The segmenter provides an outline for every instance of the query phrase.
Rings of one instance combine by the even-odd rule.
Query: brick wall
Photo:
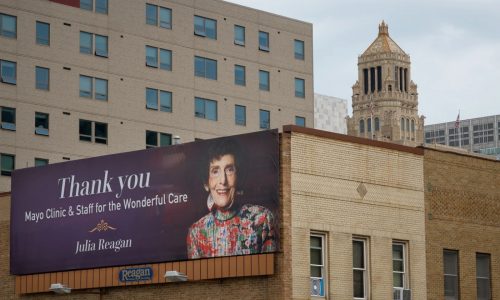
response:
[[[424,150],[424,164],[426,219],[426,241],[428,300],[439,300],[444,298],[443,249],[457,250],[459,254],[459,277],[460,299],[476,299],[476,253],[487,253],[491,255],[492,295],[494,299],[500,299],[500,162],[471,156],[428,149]]]
[[[392,241],[399,240],[407,242],[409,258],[409,283],[407,287],[412,289],[412,299],[426,299],[424,219],[423,156],[418,154],[395,150],[385,143],[363,144],[354,138],[352,142],[340,140],[334,135],[318,132],[311,134],[296,132],[302,130],[294,128],[291,137],[291,228],[292,287],[293,295],[289,299],[310,299],[310,260],[309,237],[312,230],[327,233],[327,271],[328,295],[330,299],[353,299],[352,237],[365,237],[368,242],[368,294],[371,299],[392,299]],[[362,197],[357,190],[362,182],[368,192]]]

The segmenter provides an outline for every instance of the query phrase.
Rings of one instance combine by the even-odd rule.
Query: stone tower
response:
[[[418,116],[418,100],[417,85],[411,80],[410,57],[390,38],[387,25],[383,20],[379,27],[378,36],[362,55],[358,56],[358,79],[352,88],[353,92],[352,98],[353,116],[347,118],[348,134],[377,140],[389,141],[410,146],[420,145],[423,141],[424,116]]]

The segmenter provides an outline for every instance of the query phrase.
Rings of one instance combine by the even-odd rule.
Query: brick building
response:
[[[118,281],[118,267],[16,276],[9,275],[9,212],[10,194],[3,194],[0,199],[1,209],[1,297],[9,299],[27,293],[38,299],[49,299],[56,295],[47,292],[51,283],[62,282],[73,288],[70,296],[82,299],[146,298],[153,299],[231,298],[252,299],[319,299],[323,298],[348,299],[356,298],[375,299],[402,299],[403,294],[411,293],[412,299],[426,299],[426,277],[424,224],[423,155],[419,149],[294,126],[285,126],[281,135],[281,194],[281,247],[280,252],[247,256],[227,257],[141,265],[152,267],[155,275],[150,281],[134,283],[129,287]],[[188,283],[166,283],[163,273],[170,268],[178,268],[188,276]]]
[[[445,150],[429,146],[424,149],[424,182],[425,186],[427,281],[427,300],[450,299],[499,299],[500,289],[500,162],[471,154],[464,154],[449,148]]]
[[[0,125],[0,150],[1,162],[0,191],[10,191],[10,173],[13,169],[172,144],[177,137],[183,142],[249,132],[298,123],[313,128],[313,93],[312,24],[217,0],[166,0],[156,1],[118,0],[8,0],[0,2]]]

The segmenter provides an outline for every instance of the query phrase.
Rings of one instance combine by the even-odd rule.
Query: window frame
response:
[[[195,117],[198,118],[214,121],[218,121],[218,104],[216,100],[208,99],[199,97],[195,97]],[[215,111],[214,109],[215,115],[216,116],[210,116],[207,111],[207,104],[214,105]],[[198,111],[199,108],[202,108],[203,111]]]
[[[392,260],[393,268],[392,266],[393,282],[393,293],[399,292],[400,294],[404,290],[409,288],[408,267],[408,242],[404,241],[393,241],[391,249],[392,249]],[[402,258],[396,261],[401,261],[403,269],[402,271],[398,271],[394,269],[394,263],[396,260],[394,256],[394,246],[402,246]],[[396,274],[402,274],[402,286],[395,286],[394,281]]]
[[[39,21],[36,21],[36,36],[35,40],[37,45],[48,46],[50,46],[50,23],[43,22]],[[46,38],[44,35],[42,38],[42,32],[41,32],[44,28],[41,27],[45,27],[46,30],[47,28],[47,34]]]
[[[242,126],[246,126],[246,106],[235,104],[235,125]],[[238,118],[239,112],[242,113],[242,118]]]
[[[305,45],[304,41],[296,39],[294,39],[294,58],[297,60],[305,60]],[[301,50],[298,53],[297,51],[297,47],[298,45]]]
[[[270,52],[270,47],[269,32],[259,30],[258,37],[259,50],[262,51],[266,52]]]
[[[246,67],[242,65],[235,64],[234,67],[234,84],[237,85],[242,86],[246,86]],[[238,74],[242,75],[242,79],[240,75],[239,77]]]
[[[476,296],[478,300],[491,300],[492,298],[492,282],[491,277],[492,279],[491,266],[491,254],[487,253],[481,253],[477,252],[476,255]],[[488,266],[487,264],[488,270],[487,269],[488,277],[482,276],[480,276],[479,272],[480,272],[479,268],[478,259],[481,257],[487,258]],[[480,283],[479,285],[480,280],[487,280],[488,284],[487,285],[488,290],[486,291],[488,294],[486,298],[481,297],[480,292]]]
[[[104,58],[109,58],[109,37],[105,35],[98,34],[85,31],[80,31],[79,48],[79,53]],[[82,40],[87,43],[90,43],[90,45],[84,45],[82,48]],[[84,36],[85,40],[82,39]],[[103,41],[104,43],[98,41]]]
[[[234,27],[234,44],[239,46],[243,46],[244,48],[246,41],[246,28],[243,26],[235,24]],[[241,34],[242,34],[242,38],[238,36]]]
[[[259,112],[259,128],[262,129],[266,130],[271,128],[271,120],[270,111],[268,110],[260,109]],[[263,120],[263,113],[265,117],[266,114],[267,116],[267,123],[265,122],[266,120]]]
[[[79,74],[79,97],[84,98],[93,99],[103,101],[108,101],[109,97],[109,83],[107,79],[100,78],[96,77],[86,76],[88,75]],[[82,79],[90,80],[90,90],[82,90]],[[101,83],[106,85],[102,86],[105,88],[105,93],[100,92]]]
[[[39,112],[35,112],[35,129],[34,131],[36,135],[49,136],[49,122],[50,122],[48,113]],[[45,122],[41,120],[44,116],[46,120]],[[47,124],[42,124],[40,123],[45,123]]]
[[[43,67],[39,66],[35,66],[35,88],[38,90],[50,91],[50,69],[48,68]],[[45,77],[45,74],[44,74],[38,72],[42,72],[42,71],[46,72],[46,80],[39,81],[39,74]]]
[[[8,38],[17,39],[17,16],[15,16],[3,13],[0,13],[0,36]],[[13,18],[14,22],[14,31],[6,30],[3,25],[4,23],[4,18]]]
[[[323,298],[326,297],[327,273],[326,271],[327,267],[326,252],[327,254],[327,237],[325,233],[311,232],[310,235],[309,251],[310,257],[309,263],[310,267],[310,272],[311,294],[310,292],[311,297],[319,297]],[[321,264],[313,264],[312,260],[312,256],[311,254],[312,250],[321,250]],[[321,243],[321,247],[313,247],[311,241],[313,237],[320,239]],[[314,288],[314,282],[320,279],[320,284],[321,284],[319,292],[316,294],[313,292]],[[319,268],[320,274],[321,272],[321,277],[313,276],[312,271],[313,268]]]
[[[15,169],[15,155],[13,154],[4,153],[0,153],[0,176],[12,176],[12,173]],[[7,168],[4,164],[5,160],[4,158],[11,158],[12,160],[11,162],[12,166],[11,168]]]
[[[369,273],[368,266],[368,239],[361,237],[352,237],[352,251],[353,263],[352,267],[353,273],[353,299],[368,299],[368,294],[369,288],[368,286],[369,282],[368,277]],[[358,243],[362,243],[363,249],[362,257],[363,259],[363,267],[358,267],[354,265],[354,242]],[[361,271],[363,284],[363,297],[356,297],[355,295],[354,284],[355,280],[354,276],[354,272],[358,272]]]
[[[443,249],[443,294],[446,300],[452,300],[452,299],[456,300],[460,299],[460,279],[459,256],[459,250]],[[454,262],[456,265],[456,274],[446,273],[447,269],[449,269],[446,264],[447,260],[445,258],[446,254],[451,254],[455,255],[456,261]],[[447,281],[446,279],[451,277],[455,279],[453,280],[456,281],[456,297],[452,296],[454,295],[447,295]],[[447,298],[449,297],[453,297],[455,298]]]
[[[84,142],[88,142],[96,144],[102,144],[107,145],[109,140],[109,137],[108,124],[103,122],[93,121],[83,119],[79,119],[79,140]],[[85,122],[90,124],[90,134],[82,133],[82,122]],[[97,136],[97,125],[102,126],[100,125],[104,125],[105,131],[105,136]]]
[[[16,108],[3,106],[0,106],[0,127],[2,130],[15,131],[16,131]],[[5,120],[7,113],[10,113],[9,119],[10,120],[6,121]]]
[[[297,116],[295,116],[295,125],[298,126],[302,127],[306,127],[306,121],[305,117]]]
[[[5,60],[0,60],[0,82],[7,84],[16,85],[17,85],[17,62]],[[10,65],[12,64],[13,66],[13,76],[11,76],[7,77],[3,76],[5,68],[6,68],[5,65]]]
[[[194,58],[194,76],[212,80],[217,80],[218,74],[218,64],[217,60],[212,59],[195,55]],[[200,69],[199,70],[200,63],[203,67],[204,68]],[[211,67],[215,67],[215,71],[211,69],[213,68]],[[211,75],[216,75],[212,77]]]
[[[194,35],[210,39],[217,40],[217,20],[197,15],[194,15],[194,19],[193,23],[194,29]],[[213,34],[210,34],[210,28],[208,31],[207,28],[208,28],[207,23],[212,25],[212,21],[214,26],[213,30]],[[199,23],[197,26],[197,20],[202,22],[201,26]]]
[[[264,91],[270,91],[270,72],[263,70],[259,70],[259,90]],[[266,82],[263,82],[262,79],[263,79],[262,76],[265,75],[266,77]]]
[[[173,145],[172,134],[154,131],[150,130],[146,130],[145,136],[146,140],[145,142],[146,148],[146,149],[162,147]],[[154,144],[148,143],[148,133],[149,135],[150,136],[155,135],[155,139],[156,143]],[[169,139],[169,143],[167,144],[163,144],[162,141],[165,140],[161,137],[168,137]]]
[[[154,110],[164,112],[171,112],[173,111],[172,104],[172,92],[153,88],[146,87],[145,93],[146,101],[146,109],[150,110]],[[162,96],[163,95],[168,95],[169,97],[168,101],[169,105],[163,105]],[[154,99],[149,99],[149,95],[151,95],[147,92],[154,92]]]
[[[35,157],[34,160],[34,167],[38,167],[45,166],[49,164],[49,159],[39,158]],[[40,162],[43,162],[41,165]]]
[[[146,24],[161,28],[168,29],[172,29],[173,25],[173,22],[172,9],[167,7],[157,5],[149,3],[146,3],[146,10],[145,12]],[[148,7],[153,8],[154,8],[154,19],[151,18],[151,14],[148,14]],[[166,15],[162,13],[167,13]],[[153,22],[150,21],[155,21]]]
[[[301,78],[295,77],[294,83],[295,89],[295,97],[300,98],[305,98],[305,80]]]

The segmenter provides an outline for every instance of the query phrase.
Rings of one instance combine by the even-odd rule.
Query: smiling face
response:
[[[220,208],[228,208],[233,204],[236,187],[236,181],[237,177],[236,172],[235,160],[233,154],[226,154],[211,161],[209,166],[208,183],[205,187],[209,191],[216,206]]]

